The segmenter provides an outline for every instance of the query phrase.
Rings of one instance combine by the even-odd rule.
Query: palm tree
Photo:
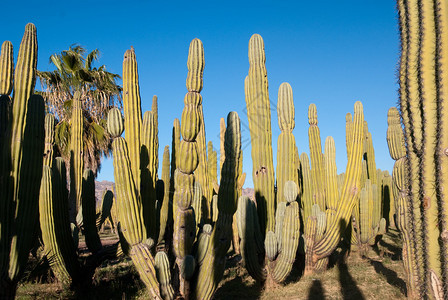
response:
[[[55,71],[44,72],[38,71],[37,74],[41,82],[43,90],[42,94],[46,101],[48,111],[54,114],[58,121],[55,130],[55,142],[61,155],[67,163],[69,163],[70,149],[70,123],[73,95],[75,91],[80,91],[84,120],[83,143],[84,167],[93,170],[95,176],[99,170],[102,155],[108,157],[111,151],[111,140],[106,128],[107,113],[112,106],[122,107],[121,96],[122,89],[116,82],[121,76],[106,71],[104,64],[98,68],[94,68],[93,63],[99,59],[99,50],[95,49],[84,57],[86,51],[82,46],[72,45],[69,49],[50,56],[50,63],[56,67]]]

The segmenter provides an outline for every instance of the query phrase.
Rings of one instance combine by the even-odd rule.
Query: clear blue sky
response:
[[[264,38],[271,103],[276,104],[279,84],[286,81],[293,87],[296,118],[295,136],[299,152],[309,152],[307,110],[309,103],[316,103],[322,140],[329,135],[335,138],[338,172],[344,171],[346,163],[345,136],[345,113],[353,111],[354,101],[363,101],[365,116],[372,134],[378,168],[391,170],[393,165],[387,149],[386,136],[388,108],[396,105],[398,88],[396,75],[399,52],[399,42],[395,2],[390,0],[362,1],[217,1],[131,1],[127,4],[123,1],[9,1],[2,2],[2,25],[0,29],[0,40],[12,40],[16,57],[26,23],[31,22],[37,26],[39,47],[38,58],[38,70],[51,70],[48,60],[50,55],[66,49],[73,43],[83,45],[89,51],[98,48],[101,52],[100,64],[105,64],[110,72],[121,74],[123,54],[131,45],[135,48],[139,68],[142,111],[150,110],[152,95],[159,95],[159,124],[160,162],[164,145],[171,145],[171,131],[174,118],[180,118],[185,94],[186,66],[189,42],[196,37],[203,41],[205,54],[204,87],[202,92],[207,139],[219,147],[219,119],[234,109],[240,115],[245,143],[243,169],[247,174],[246,187],[252,187],[252,167],[244,95],[244,79],[248,71],[248,40],[256,32]],[[112,160],[104,160],[98,180],[113,180]],[[272,124],[274,159],[275,164],[277,138],[279,134],[276,112],[273,106]]]

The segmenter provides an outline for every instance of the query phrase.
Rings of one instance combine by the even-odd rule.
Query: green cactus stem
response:
[[[324,188],[325,180],[325,172],[322,151],[321,140],[320,135],[320,131],[318,126],[317,111],[315,104],[310,104],[308,111],[308,118],[310,127],[308,131],[311,163],[311,171],[313,187],[313,194],[314,202],[319,205],[320,209],[324,211],[326,207],[325,198],[325,192]]]
[[[279,127],[281,131],[278,141],[277,148],[277,196],[277,203],[285,201],[285,198],[283,194],[284,186],[287,181],[292,181],[297,182],[298,180],[297,166],[295,149],[296,145],[294,135],[291,133],[295,126],[294,116],[295,112],[294,109],[292,87],[287,83],[281,83],[278,94],[278,101],[277,110],[279,123]]]
[[[97,230],[96,223],[96,212],[95,208],[96,204],[95,193],[95,180],[94,175],[92,170],[86,169],[83,174],[83,178],[82,199],[82,211],[84,232],[87,248],[94,254],[99,252],[102,248],[101,241]]]
[[[13,84],[13,72],[14,68],[13,53],[13,47],[11,41],[4,41],[1,48],[0,59],[0,95],[10,95],[12,90]]]
[[[315,264],[318,260],[329,256],[336,247],[339,242],[341,235],[345,228],[349,223],[351,214],[360,190],[362,148],[363,126],[364,121],[363,108],[361,102],[356,102],[354,106],[353,135],[353,140],[349,159],[347,165],[345,180],[344,185],[339,202],[336,214],[332,223],[322,239],[313,248],[313,261]]]
[[[71,127],[70,154],[70,202],[74,209],[71,216],[73,223],[75,217],[78,213],[82,204],[82,179],[84,166],[83,153],[83,123],[82,104],[80,98],[81,95],[79,91],[75,91],[73,98],[73,104],[71,120],[70,119]]]
[[[267,75],[265,64],[266,59],[264,49],[264,42],[260,35],[254,33],[249,42],[249,74],[246,78],[245,83],[247,113],[248,117],[251,137],[254,187],[257,204],[258,219],[264,236],[266,232],[275,230],[275,199],[274,186],[275,182],[273,162],[272,145],[271,119]]]

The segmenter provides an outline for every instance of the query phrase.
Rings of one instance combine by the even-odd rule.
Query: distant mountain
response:
[[[114,182],[104,180],[102,181],[96,181],[95,184],[95,194],[97,201],[101,201],[102,193],[103,195],[104,190],[108,189],[112,191],[114,191]]]
[[[254,189],[252,188],[243,188],[242,193],[243,196],[247,196],[251,199],[253,200],[255,199],[254,194]]]

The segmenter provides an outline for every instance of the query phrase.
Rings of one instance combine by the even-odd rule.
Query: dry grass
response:
[[[342,254],[334,256],[336,261],[332,267],[324,273],[306,277],[302,277],[299,270],[302,262],[297,260],[297,267],[288,278],[286,285],[272,285],[268,288],[263,287],[250,277],[242,266],[240,257],[233,257],[228,260],[224,278],[214,298],[227,300],[234,299],[382,299],[405,299],[406,290],[401,259],[401,242],[396,231],[390,231],[379,243],[377,248],[370,250],[366,257],[361,258],[356,252],[352,252],[344,262]],[[18,289],[17,299],[148,299],[148,295],[135,269],[129,260],[105,262],[95,274],[92,288],[77,294],[62,288],[57,283],[50,284],[22,283]]]

